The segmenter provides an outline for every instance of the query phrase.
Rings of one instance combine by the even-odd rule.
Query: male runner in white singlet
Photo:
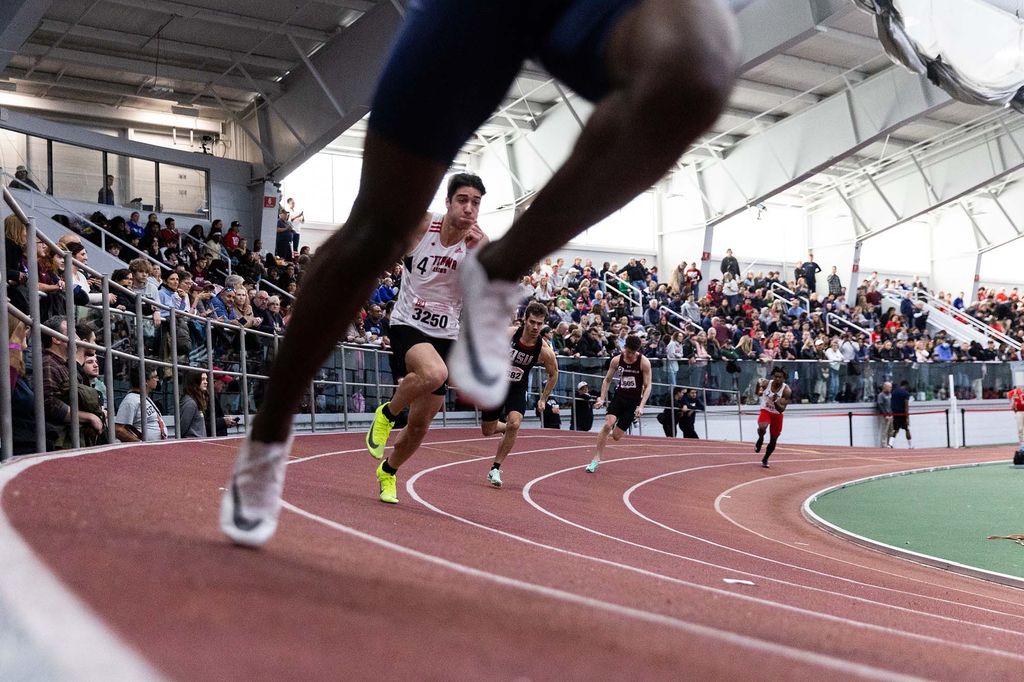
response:
[[[772,371],[772,378],[770,382],[762,379],[757,384],[756,395],[760,397],[760,410],[757,423],[758,438],[755,444],[755,452],[760,452],[766,430],[770,430],[770,439],[761,463],[764,468],[769,468],[768,460],[774,451],[783,426],[783,413],[791,398],[791,390],[785,382],[787,375],[785,369],[776,366]]]
[[[486,189],[478,176],[460,172],[449,180],[446,203],[447,214],[427,215],[413,239],[411,248],[405,257],[401,287],[392,313],[390,329],[392,373],[396,380],[401,380],[391,400],[378,408],[366,437],[367,449],[374,458],[382,460],[376,471],[382,502],[397,504],[396,471],[415,452],[444,401],[448,374],[446,359],[450,346],[459,333],[459,319],[462,309],[462,294],[458,284],[458,268],[471,250],[487,240],[477,225],[480,202]],[[397,417],[407,406],[410,410],[408,424],[402,431],[391,454],[383,459],[386,442]]]

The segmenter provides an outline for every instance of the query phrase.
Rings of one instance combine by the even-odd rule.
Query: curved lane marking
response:
[[[683,531],[653,519],[636,509],[632,502],[632,494],[641,487],[667,477],[715,467],[709,466],[673,471],[660,474],[635,484],[624,492],[622,497],[625,505],[633,514],[651,524],[675,534],[725,550],[765,562],[858,586],[927,600],[959,608],[965,607],[985,613],[1019,619],[1024,619],[1024,615],[1010,613],[904,590],[872,584],[763,556]],[[864,598],[846,595],[850,598],[872,604],[881,605],[915,614],[925,613],[916,610],[891,605]],[[978,623],[973,623],[979,627],[988,628],[1017,635],[1024,635],[1022,631],[1009,630]],[[836,471],[837,467],[827,469],[804,471],[786,475],[797,475],[822,471]],[[805,589],[824,592],[828,594],[844,594],[797,584]],[[933,617],[960,623],[962,619],[930,614]],[[788,585],[795,584],[788,581],[767,577],[767,580]],[[838,469],[856,469],[862,466],[838,467]],[[728,494],[722,493],[717,499],[729,498]],[[706,564],[713,567],[722,568],[728,567]]]
[[[415,482],[423,476],[438,470],[474,460],[463,460],[444,464],[422,470],[410,478],[406,485],[407,492],[418,502],[434,512],[465,524],[500,535],[519,542],[576,558],[594,562],[716,595],[729,597],[768,607],[880,633],[904,637],[942,646],[959,648],[1024,662],[1024,655],[958,642],[854,620],[769,600],[695,583],[627,564],[550,545],[485,525],[443,510],[423,499],[415,490]],[[560,518],[535,504],[528,496],[529,488],[537,481],[552,475],[580,469],[580,465],[547,474],[532,481],[523,489],[523,495],[529,503],[543,513],[556,518]],[[703,563],[689,557],[685,557],[610,536],[605,536],[611,539],[683,559]],[[611,462],[629,459],[688,456],[695,454],[678,453],[670,455],[653,455],[605,460]],[[569,524],[599,535],[603,534],[573,523],[562,521]],[[749,461],[732,465],[749,465]],[[480,457],[476,461],[488,458]]]
[[[309,512],[284,501],[283,506],[290,511],[332,529],[409,557],[467,576],[551,599],[661,626],[668,626],[693,635],[705,637],[766,654],[779,656],[842,673],[877,680],[911,681],[919,678],[806,650],[655,613],[600,600],[542,585],[499,575],[448,560],[438,556],[403,546]]]
[[[985,569],[932,555],[905,549],[854,533],[838,525],[826,520],[811,509],[811,503],[819,497],[836,489],[862,483],[905,475],[997,464],[1005,464],[1005,460],[997,460],[992,462],[934,466],[911,470],[876,475],[830,486],[813,494],[805,500],[801,507],[804,514],[811,522],[836,534],[862,544],[899,557],[941,568],[974,578],[981,578],[1018,588],[1024,586],[1024,578]]]
[[[716,499],[714,506],[717,513],[738,528],[744,531],[768,541],[775,543],[821,558],[913,582],[923,583],[933,585],[933,582],[886,571],[880,568],[830,556],[804,547],[796,546],[782,540],[761,533],[741,523],[727,514],[721,507],[721,500],[731,498],[734,491],[749,486],[791,476],[800,476],[802,472],[794,472],[774,476],[770,478],[747,481],[736,485],[722,492]],[[947,587],[950,591],[999,603],[1003,603],[1019,606],[1019,600],[1004,599],[991,595],[981,594],[960,588],[954,587]],[[990,585],[994,581],[966,575]],[[838,467],[830,469],[823,469],[817,471],[836,471],[849,467]],[[994,613],[1006,615],[1015,615],[1000,611]],[[984,607],[977,606],[972,608],[984,609]]]

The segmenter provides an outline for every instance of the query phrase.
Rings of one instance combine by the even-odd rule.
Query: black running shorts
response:
[[[389,332],[389,336],[391,343],[390,365],[395,381],[407,374],[405,358],[407,352],[414,346],[422,343],[426,343],[432,346],[445,362],[453,340],[449,339],[440,339],[428,336],[416,328],[404,325],[391,325]],[[433,392],[434,395],[445,396],[448,385],[447,380]]]
[[[504,405],[500,408],[493,410],[486,410],[482,412],[481,419],[484,422],[500,421],[502,417],[506,417],[511,412],[517,412],[525,416],[526,404],[526,386],[521,387],[511,387],[505,401]]]

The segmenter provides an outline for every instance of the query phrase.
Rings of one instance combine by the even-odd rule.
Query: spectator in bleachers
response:
[[[176,222],[174,218],[169,217],[164,220],[164,225],[158,233],[158,240],[161,247],[165,247],[172,246],[177,247],[179,239],[179,234],[176,226]]]
[[[137,211],[132,211],[128,220],[126,226],[130,234],[133,234],[141,240],[144,235],[144,227],[141,223],[140,213]]]
[[[230,287],[223,287],[218,294],[211,299],[210,303],[213,307],[214,315],[220,322],[235,322],[239,317],[239,312],[234,305],[234,289]]]
[[[293,257],[293,248],[295,232],[292,224],[288,218],[288,212],[283,207],[279,210],[276,228],[276,242],[275,255],[280,258],[287,261],[291,261]]]
[[[106,181],[104,187],[99,190],[98,193],[97,203],[108,205],[115,205],[115,196],[113,188],[114,179],[114,175],[107,175],[105,179]]]
[[[100,371],[96,349],[81,345],[76,347],[76,360],[78,375],[78,406],[80,411],[89,412],[99,418],[103,428],[97,431],[91,424],[80,423],[80,443],[82,447],[92,446],[102,442],[106,443],[107,413],[105,408],[104,392],[100,390],[102,385],[97,381]],[[96,342],[95,329],[87,323],[80,322],[76,327],[76,335],[79,340],[92,344]],[[65,399],[70,405],[70,381],[65,388]]]
[[[43,379],[44,405],[48,448],[62,449],[70,446],[68,427],[71,417],[71,405],[65,400],[70,379],[68,364],[68,341],[44,333],[42,339],[44,348],[42,369]],[[69,333],[67,318],[63,316],[51,316],[43,325],[65,336]],[[80,424],[86,424],[99,434],[103,427],[101,420],[94,414],[80,410],[79,419]],[[76,333],[72,326],[70,334]]]
[[[699,294],[699,289],[703,276],[697,262],[695,262],[685,270],[686,281],[689,287],[690,293],[696,298]]]
[[[844,290],[841,281],[837,273],[837,266],[832,266],[831,274],[827,278],[828,294],[835,297],[842,297]]]
[[[23,165],[17,165],[14,179],[9,183],[9,187],[15,189],[24,189],[40,191],[38,186],[29,176],[28,169]]]
[[[129,264],[129,271],[132,277],[132,284],[131,288],[136,295],[140,295],[151,300],[159,300],[158,283],[151,276],[152,270],[150,262],[146,259],[141,257],[132,260]]]
[[[817,290],[816,278],[816,274],[821,272],[821,266],[815,262],[813,252],[809,252],[807,261],[802,264],[798,275],[804,279],[808,292],[813,292]]]
[[[27,226],[13,213],[4,218],[5,246],[5,275],[8,286],[8,299],[18,310],[29,315],[28,291],[27,287],[28,279]]]
[[[26,374],[24,353],[28,348],[29,327],[12,315],[8,314],[9,335],[8,344],[10,362],[9,371],[10,380],[13,454],[18,455],[35,453],[35,429],[34,392]]]
[[[207,438],[206,408],[209,399],[208,390],[208,376],[206,372],[186,371],[182,380],[182,394],[180,404],[180,421],[176,431],[184,438]]]
[[[237,220],[233,220],[230,224],[229,228],[226,234],[223,235],[222,242],[223,249],[224,249],[229,253],[237,249],[241,240],[240,227],[240,222]]]
[[[724,281],[726,274],[731,274],[733,279],[738,280],[740,276],[740,270],[738,260],[733,255],[732,249],[727,249],[726,256],[722,259],[720,268]]]
[[[235,427],[241,424],[241,418],[227,413],[224,403],[227,390],[234,381],[234,377],[224,373],[221,368],[214,367],[214,400],[209,406],[216,436],[220,437],[228,435],[228,428]]]
[[[636,288],[643,289],[646,285],[646,269],[640,264],[636,258],[630,258],[626,266],[619,270],[616,274],[625,279]]]
[[[226,250],[223,247],[223,236],[221,232],[217,231],[211,231],[206,242],[206,254],[210,257],[212,261],[223,261],[227,256]]]
[[[146,368],[145,378],[147,395],[144,409],[142,399],[139,373],[135,367],[128,370],[128,376],[131,389],[119,405],[115,418],[115,431],[117,439],[122,442],[135,442],[143,440],[143,418],[145,418],[145,441],[163,440],[168,437],[167,429],[159,409],[151,397],[159,385],[159,377],[156,368]]]
[[[284,332],[287,321],[283,313],[282,301],[279,296],[274,295],[269,298],[268,305],[269,310],[274,323],[275,331],[280,334]],[[393,304],[388,304],[388,311],[389,313]],[[387,313],[384,318],[389,320]]]

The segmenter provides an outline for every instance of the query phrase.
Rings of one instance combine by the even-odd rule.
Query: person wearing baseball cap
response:
[[[23,165],[18,165],[16,171],[14,179],[10,182],[9,187],[13,189],[33,189],[40,192],[38,185],[29,177],[28,169]]]
[[[231,374],[225,374],[223,369],[219,367],[214,367],[213,383],[215,398],[210,407],[210,412],[214,425],[216,436],[227,436],[229,427],[238,426],[241,422],[240,416],[224,415],[222,395],[226,388],[235,380]]]
[[[593,425],[593,406],[596,400],[596,396],[592,395],[589,390],[589,384],[585,381],[580,381],[577,386],[574,396],[571,423],[571,429],[579,431],[590,431]]]

